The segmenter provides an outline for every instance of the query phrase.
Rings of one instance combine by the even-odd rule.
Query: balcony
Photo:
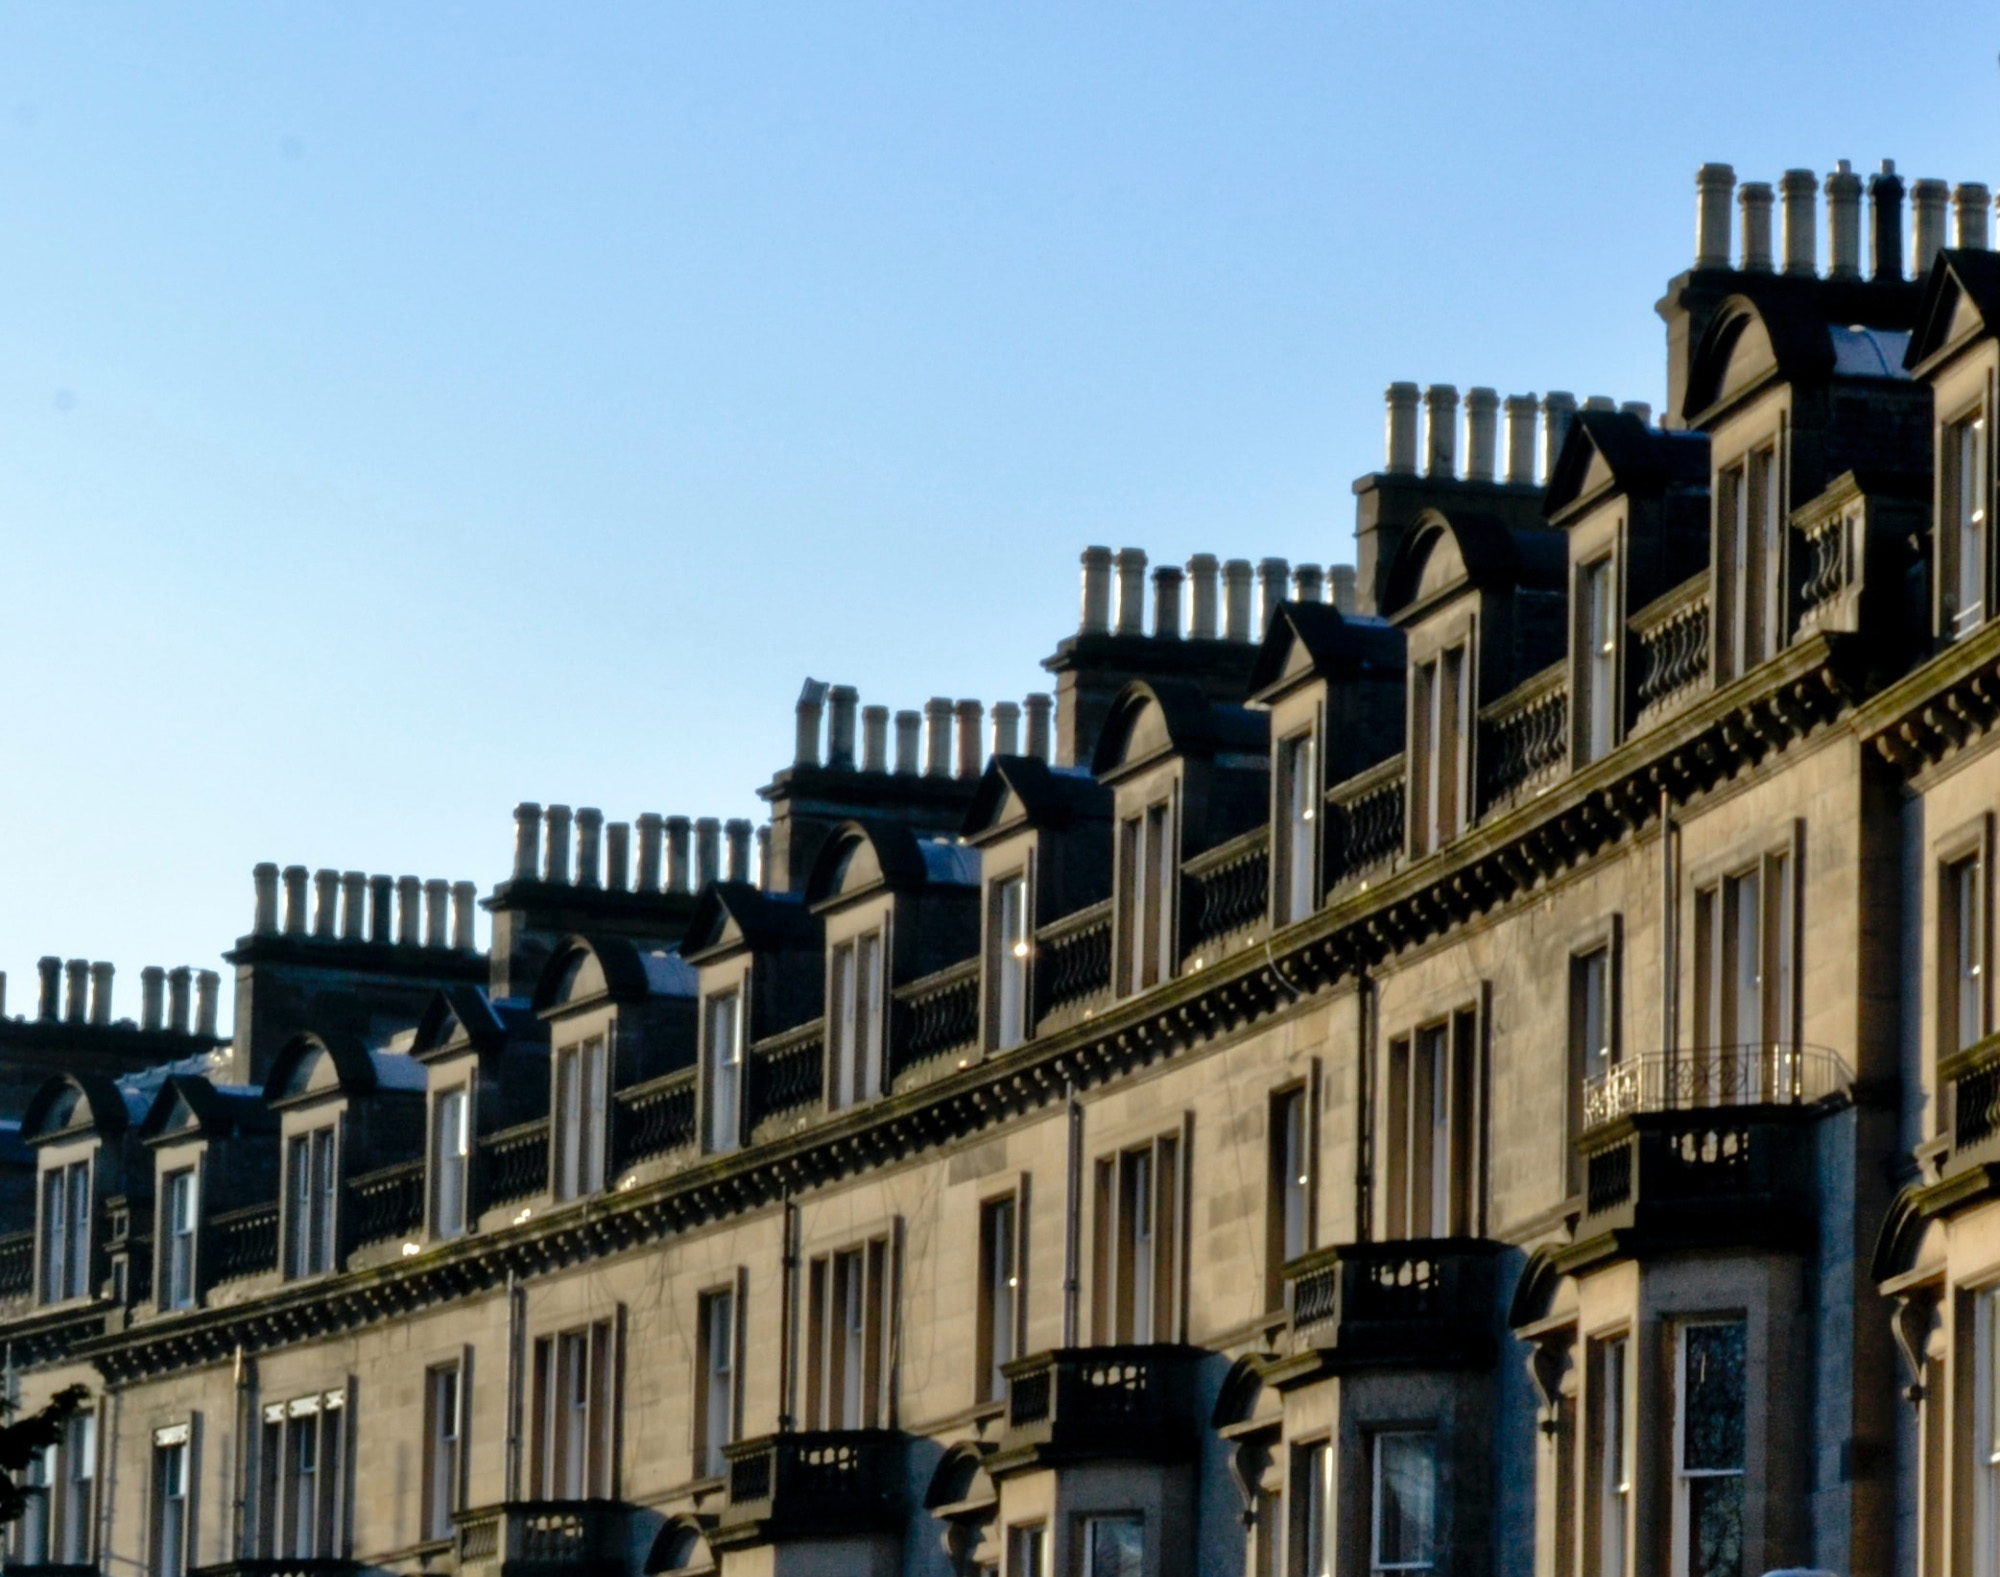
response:
[[[246,1558],[193,1569],[189,1577],[349,1577],[360,1570],[358,1561],[342,1557],[301,1557],[297,1558]],[[8,1573],[33,1571],[39,1577],[53,1577],[61,1573],[95,1572],[96,1567],[46,1567],[20,1568],[9,1563],[6,1569]]]
[[[904,1436],[889,1430],[787,1432],[725,1445],[727,1496],[708,1544],[716,1550],[811,1539],[837,1539],[899,1533],[903,1521]]]
[[[1950,1207],[2000,1189],[2000,1034],[1994,1034],[1939,1062],[1940,1105],[1951,1126],[1938,1160],[1938,1186],[1950,1193]]]
[[[1484,1367],[1495,1355],[1495,1263],[1502,1245],[1475,1237],[1359,1243],[1328,1248],[1304,1255],[1283,1267],[1293,1358],[1279,1370],[1279,1383],[1295,1383],[1322,1373],[1398,1367],[1437,1369]]]
[[[1057,1349],[1004,1365],[1008,1387],[1006,1423],[997,1454],[989,1460],[988,1473],[995,1478],[1036,1467],[1091,1460],[1193,1461],[1198,1449],[1198,1430],[1193,1404],[1193,1370],[1201,1355],[1197,1349],[1166,1345]]]
[[[455,1517],[455,1568],[460,1577],[476,1572],[485,1577],[622,1577],[628,1566],[627,1508],[615,1501],[570,1501],[513,1502],[458,1512]]]
[[[0,1577],[99,1577],[99,1568],[94,1564],[75,1564],[7,1559],[0,1563]],[[204,1573],[199,1571],[190,1577],[204,1577]]]
[[[1647,1053],[1619,1063],[1584,1085],[1583,1135],[1637,1114],[1769,1106],[1812,1107],[1840,1097],[1853,1080],[1841,1057],[1826,1047],[1777,1042]]]

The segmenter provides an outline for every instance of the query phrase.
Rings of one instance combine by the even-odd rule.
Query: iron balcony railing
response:
[[[1586,1132],[1639,1113],[1772,1105],[1809,1106],[1841,1094],[1852,1084],[1852,1074],[1840,1056],[1829,1048],[1801,1043],[1778,1041],[1650,1052],[1623,1060],[1585,1083],[1582,1122]]]
[[[498,1565],[503,1572],[600,1574],[604,1577],[624,1569],[627,1508],[619,1502],[597,1500],[509,1502],[455,1513],[456,1570],[462,1575],[475,1565]]]

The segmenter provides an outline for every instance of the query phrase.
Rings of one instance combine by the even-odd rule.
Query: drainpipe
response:
[[[525,1297],[515,1271],[509,1270],[505,1288],[508,1304],[507,1400],[507,1431],[505,1449],[506,1500],[513,1502],[521,1500],[522,1441],[521,1430]]]
[[[1079,1344],[1079,1312],[1080,1222],[1082,1181],[1083,1110],[1077,1095],[1075,1083],[1071,1079],[1065,1089],[1067,1144],[1062,1346],[1072,1348]]]
[[[1678,948],[1677,922],[1678,918],[1674,828],[1671,793],[1663,787],[1660,800],[1662,908],[1661,919],[1661,1045],[1669,1060],[1677,1049],[1678,1029],[1677,970]]]
[[[232,1500],[232,1526],[231,1547],[242,1558],[248,1558],[251,1553],[247,1543],[245,1487],[250,1479],[254,1466],[247,1461],[255,1434],[253,1427],[254,1407],[250,1384],[250,1368],[244,1346],[239,1342],[235,1348],[233,1365],[236,1454],[239,1458],[238,1469],[232,1476],[236,1484]]]
[[[1356,1036],[1358,1051],[1357,1133],[1355,1186],[1356,1192],[1355,1238],[1361,1243],[1372,1239],[1372,1206],[1374,1049],[1373,1036],[1374,1010],[1374,987],[1372,978],[1364,968],[1358,975]]]
[[[799,1211],[787,1188],[781,1203],[782,1254],[780,1371],[779,1386],[781,1400],[780,1433],[788,1433],[797,1427],[797,1366],[795,1349],[797,1336]]]

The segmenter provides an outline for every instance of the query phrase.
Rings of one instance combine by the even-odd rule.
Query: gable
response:
[[[1465,560],[1452,533],[1440,529],[1432,534],[1416,584],[1414,600],[1422,601],[1439,592],[1462,583],[1467,579]]]

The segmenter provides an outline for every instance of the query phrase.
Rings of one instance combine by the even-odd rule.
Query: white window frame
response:
[[[1319,900],[1317,827],[1320,796],[1316,729],[1310,726],[1279,739],[1277,755],[1277,790],[1281,840],[1273,870],[1278,878],[1276,923],[1282,926],[1302,921],[1314,912]]]
[[[1617,730],[1617,603],[1613,556],[1608,553],[1583,565],[1579,571],[1580,637],[1583,650],[1577,673],[1583,701],[1578,710],[1579,738],[1578,765],[1596,761],[1615,747]]]
[[[1948,634],[1961,638],[1986,621],[1991,552],[1988,426],[1983,401],[1961,412],[1944,426],[1944,487],[1952,565],[1951,609]]]
[[[740,1307],[740,1286],[734,1283],[704,1291],[698,1298],[700,1407],[695,1441],[697,1478],[718,1478],[727,1470],[722,1448],[738,1438]]]
[[[1747,1321],[1738,1316],[1689,1317],[1675,1322],[1673,1353],[1673,1418],[1671,1471],[1672,1493],[1671,1522],[1672,1570],[1676,1577],[1697,1577],[1692,1568],[1693,1553],[1690,1530],[1692,1487],[1694,1480],[1728,1477],[1746,1478],[1750,1448],[1747,1419],[1750,1364]],[[1687,1337],[1692,1329],[1734,1325],[1745,1328],[1745,1465],[1734,1469],[1686,1469]]]
[[[152,1514],[149,1520],[149,1570],[152,1577],[186,1577],[193,1565],[192,1546],[194,1535],[192,1461],[193,1449],[191,1425],[183,1424],[155,1430],[151,1464]]]
[[[87,1158],[45,1168],[41,1178],[41,1303],[54,1304],[85,1296],[88,1292],[94,1184],[92,1162]]]
[[[589,1197],[605,1189],[607,1176],[611,1071],[610,1036],[601,1031],[559,1048],[554,1057],[554,1116],[553,1195],[562,1202]]]
[[[841,1110],[881,1095],[885,1037],[886,957],[884,929],[877,927],[844,939],[828,948],[827,1027],[827,1103],[829,1110]]]
[[[468,1415],[465,1360],[463,1356],[429,1366],[425,1372],[425,1439],[422,1517],[424,1538],[429,1542],[452,1537],[454,1513],[460,1509]]]
[[[351,1444],[344,1387],[262,1406],[256,1532],[261,1557],[280,1561],[338,1558],[347,1553],[347,1469]],[[310,1473],[301,1471],[302,1457],[310,1458]]]
[[[192,1308],[196,1300],[197,1241],[200,1217],[200,1179],[198,1165],[191,1160],[189,1164],[165,1173],[159,1193],[160,1228],[159,1308],[170,1311]]]
[[[2000,1287],[1989,1286],[1978,1291],[1975,1308],[1974,1386],[1973,1429],[1970,1454],[1973,1483],[1974,1529],[1972,1571],[1988,1573],[2000,1570]]]
[[[991,1049],[1006,1050],[1023,1043],[1030,1033],[1030,967],[1033,947],[1027,871],[1019,870],[1000,876],[989,883],[989,923],[992,940],[989,966],[993,974]]]
[[[432,1236],[445,1241],[463,1236],[471,1226],[470,1167],[472,1116],[471,1080],[439,1089],[434,1101],[433,1132]]]
[[[1100,1565],[1097,1559],[1095,1531],[1101,1526],[1137,1529],[1139,1540],[1139,1568],[1145,1570],[1149,1540],[1148,1520],[1141,1511],[1093,1512],[1079,1518],[1077,1526],[1079,1540],[1082,1577],[1124,1577],[1122,1572]]]
[[[1391,1428],[1374,1431],[1369,1438],[1370,1483],[1369,1506],[1369,1570],[1371,1574],[1433,1571],[1437,1565],[1438,1525],[1438,1433],[1434,1428]],[[1384,1447],[1390,1440],[1418,1439],[1428,1443],[1430,1467],[1428,1548],[1425,1558],[1385,1561],[1382,1554],[1384,1503]]]
[[[340,1176],[338,1123],[326,1123],[291,1133],[286,1142],[286,1268],[288,1279],[299,1279],[331,1272],[338,1265],[338,1201]]]
[[[710,1153],[730,1153],[741,1147],[745,1074],[746,1018],[748,979],[705,996],[702,1005],[704,1128],[705,1149]]]

